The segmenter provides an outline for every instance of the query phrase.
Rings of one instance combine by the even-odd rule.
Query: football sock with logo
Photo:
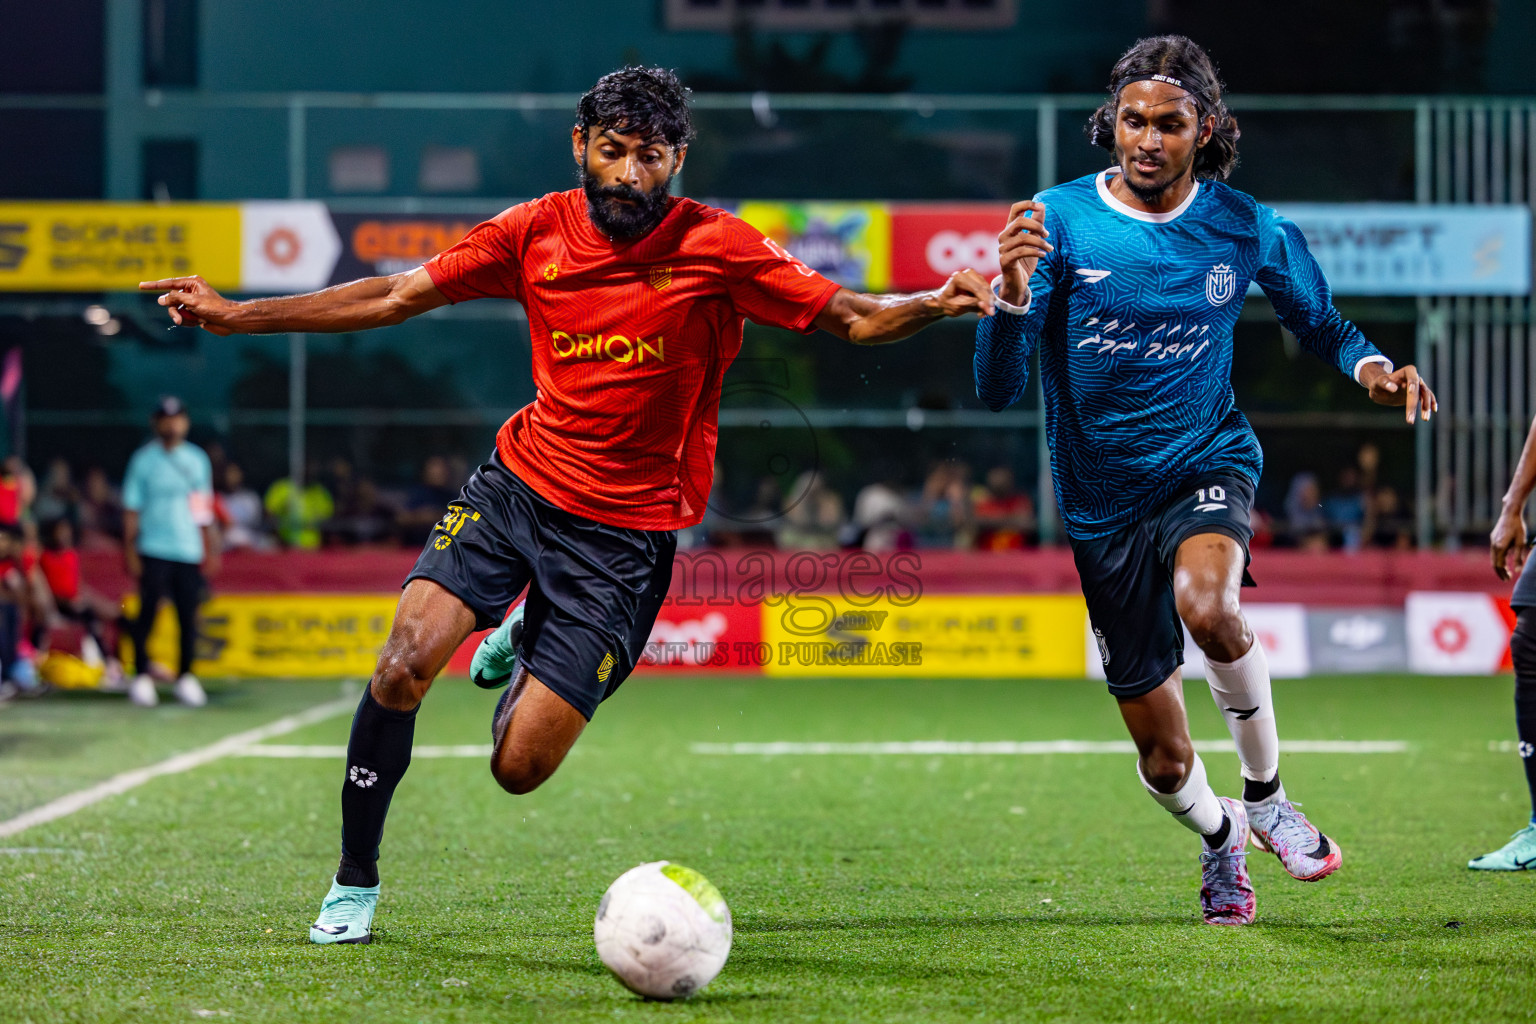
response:
[[[1267,783],[1278,775],[1279,742],[1274,716],[1269,669],[1263,649],[1256,635],[1250,649],[1235,661],[1227,663],[1207,658],[1206,665],[1207,680],[1213,697],[1225,720],[1236,747],[1244,779]]]
[[[348,747],[346,772],[342,793],[342,858],[337,877],[342,885],[377,885],[376,863],[379,853],[379,845],[392,794],[409,767],[417,709],[403,712],[385,708],[372,697],[371,688],[366,690],[355,714]]]
[[[1515,689],[1516,722],[1519,741],[1518,751],[1522,759],[1532,803],[1532,823],[1536,825],[1536,609],[1520,609],[1511,639],[1511,654],[1516,676]]]
[[[1202,835],[1213,837],[1230,827],[1225,811],[1208,783],[1206,771],[1198,755],[1194,755],[1194,760],[1187,778],[1182,786],[1173,793],[1159,792],[1148,783],[1138,762],[1137,769],[1138,775],[1147,791],[1157,803],[1172,814],[1185,827]]]
[[[1280,792],[1282,788],[1277,771],[1272,779],[1265,781],[1250,779],[1244,779],[1243,801],[1247,803],[1258,803]]]

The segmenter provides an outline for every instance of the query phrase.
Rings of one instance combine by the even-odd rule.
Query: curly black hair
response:
[[[696,136],[689,106],[690,91],[681,82],[675,72],[665,68],[629,66],[605,75],[579,100],[576,115],[576,127],[585,133],[588,128],[596,126],[624,135],[637,134],[649,139],[658,137],[676,149],[687,144]]]
[[[1115,123],[1120,88],[1131,80],[1144,76],[1165,76],[1180,83],[1193,100],[1202,122],[1206,116],[1214,116],[1216,123],[1211,137],[1195,156],[1194,170],[1195,176],[1226,180],[1238,162],[1236,144],[1241,134],[1237,121],[1227,108],[1222,97],[1224,86],[1211,59],[1201,47],[1185,36],[1166,35],[1141,39],[1118,60],[1110,76],[1109,97],[1091,116],[1085,128],[1091,143],[1113,152],[1115,147]]]

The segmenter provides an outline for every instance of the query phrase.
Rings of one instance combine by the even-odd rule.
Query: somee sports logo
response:
[[[27,253],[26,236],[28,225],[24,223],[0,223],[0,270],[15,270],[19,268]]]

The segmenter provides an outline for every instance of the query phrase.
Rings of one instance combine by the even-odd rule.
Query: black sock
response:
[[[348,747],[346,772],[342,793],[342,858],[336,878],[341,885],[376,885],[379,844],[392,795],[410,764],[416,708],[404,713],[380,706],[368,689],[364,694],[355,714]]]
[[[1245,778],[1242,798],[1245,802],[1252,803],[1261,801],[1275,794],[1281,788],[1278,772],[1273,778],[1265,783]]]
[[[335,877],[337,883],[344,886],[366,888],[379,885],[379,878],[376,859],[358,863],[343,850]]]
[[[1218,849],[1225,844],[1230,834],[1232,822],[1229,816],[1224,813],[1222,823],[1216,832],[1203,837],[1207,846],[1212,849]]]
[[[1532,801],[1532,821],[1536,821],[1536,609],[1521,609],[1511,639],[1511,653],[1516,675],[1515,694],[1516,722],[1520,753]]]

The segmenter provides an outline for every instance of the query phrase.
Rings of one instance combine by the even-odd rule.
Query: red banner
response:
[[[997,236],[1005,226],[1009,205],[997,203],[896,204],[891,205],[892,254],[891,267],[892,286],[899,292],[939,287],[955,271],[967,268],[974,269],[989,279],[998,273]]]
[[[761,674],[761,659],[758,653],[762,637],[761,611],[759,605],[734,601],[714,605],[703,602],[683,604],[670,597],[659,614],[651,632],[641,664],[648,670],[701,671],[712,673],[740,671]]]

